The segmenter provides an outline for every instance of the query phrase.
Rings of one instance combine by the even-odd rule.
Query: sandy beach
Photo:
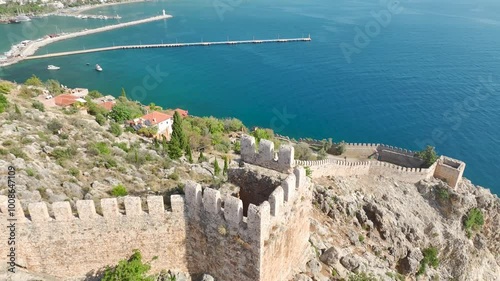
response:
[[[40,48],[49,44],[60,41],[68,39],[87,35],[111,30],[145,23],[155,21],[167,19],[173,17],[170,15],[162,15],[139,20],[113,25],[87,30],[65,34],[56,37],[40,39],[29,42],[20,52],[16,57],[8,59],[8,60],[0,64],[0,67],[6,66],[14,64],[23,60],[27,57],[32,55]]]

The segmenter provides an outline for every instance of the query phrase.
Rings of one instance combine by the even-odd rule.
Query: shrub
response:
[[[13,87],[11,86],[13,85],[8,82],[0,82],[0,94],[9,94]]]
[[[484,223],[484,219],[483,214],[481,210],[477,208],[472,208],[468,213],[464,221],[464,227],[466,231],[468,237],[470,238],[472,234],[472,231],[475,231],[480,229]]]
[[[236,154],[240,154],[241,152],[241,143],[239,140],[237,141],[233,144],[233,150],[235,153]]]
[[[243,123],[239,119],[233,118],[223,119],[224,130],[227,132],[233,132],[242,131],[242,130],[244,127]]]
[[[312,171],[309,166],[305,166],[307,167],[304,167],[306,174],[306,176],[311,177],[312,177]]]
[[[95,98],[103,97],[103,96],[100,92],[96,90],[93,90],[89,92],[87,96],[92,99],[97,99]]]
[[[115,146],[121,149],[125,152],[128,152],[129,150],[128,145],[126,143],[122,142],[118,143],[114,143],[113,146]]]
[[[23,158],[21,159],[27,160],[28,158],[27,154],[20,148],[19,147],[15,147],[9,150],[9,152],[15,156],[17,158]]]
[[[433,268],[437,268],[439,265],[438,252],[437,248],[433,247],[425,248],[422,252],[424,257],[421,261],[420,263],[420,267],[416,275],[420,275],[425,273],[426,271],[426,267],[429,265],[433,267]]]
[[[336,155],[342,155],[346,150],[346,146],[345,141],[344,143],[343,141],[339,143],[336,147],[334,153]]]
[[[27,168],[26,171],[26,172],[29,177],[33,177],[35,175],[35,171],[31,168]]]
[[[98,113],[95,117],[96,122],[100,125],[102,126],[103,125],[106,123],[106,119],[102,114]]]
[[[8,102],[6,97],[5,97],[3,93],[2,95],[0,92],[0,113],[2,113],[6,110],[8,106]]]
[[[424,160],[423,167],[426,168],[430,167],[438,158],[438,155],[437,155],[434,147],[429,145],[425,148],[425,149],[419,152],[415,153],[415,156]]]
[[[53,134],[57,134],[58,133],[61,128],[62,130],[63,125],[56,119],[52,119],[47,125],[47,127]]]
[[[365,239],[365,237],[364,236],[360,234],[358,237],[359,242],[363,243]]]
[[[353,274],[351,274],[348,279],[348,281],[377,281],[377,278],[375,277],[371,274],[367,274],[363,272],[359,273]]]
[[[117,266],[113,267],[107,267],[103,275],[102,281],[152,281],[155,279],[150,276],[146,276],[146,274],[150,269],[151,267],[149,263],[143,263],[141,254],[139,250],[135,250],[131,257],[127,260],[120,260]]]
[[[307,143],[305,143],[301,142],[301,143],[295,145],[294,148],[294,155],[295,159],[304,160],[313,160],[313,158],[312,151]]]
[[[258,128],[252,132],[252,134],[255,138],[256,139],[256,143],[259,143],[261,139],[273,140],[272,139],[274,138],[274,133],[273,131],[269,129],[264,129]]]
[[[121,135],[122,133],[122,129],[120,125],[114,122],[113,121],[110,125],[110,129],[109,130],[111,133],[117,137]]]
[[[31,77],[26,80],[24,84],[28,86],[32,86],[41,87],[43,86],[43,83],[37,76],[33,75]]]
[[[80,173],[80,172],[77,168],[73,167],[72,166],[69,170],[69,174],[75,177],[77,177]]]
[[[94,145],[94,146],[97,150],[99,154],[103,155],[107,155],[110,154],[111,151],[107,143],[103,142],[99,142]]]
[[[447,188],[446,188],[439,187],[435,189],[435,191],[437,195],[437,197],[443,200],[448,200],[450,196]]]
[[[32,107],[42,112],[46,111],[45,110],[44,104],[39,101],[35,101],[32,103]]]
[[[128,193],[126,187],[120,184],[116,185],[118,186],[113,187],[113,189],[111,191],[111,195],[117,197],[121,196],[125,196],[129,194]]]
[[[170,174],[168,177],[168,179],[171,179],[175,181],[179,180],[179,178],[180,178],[178,174],[174,172],[175,173]]]
[[[76,155],[78,151],[77,150],[76,146],[71,146],[65,149],[59,148],[54,149],[51,154],[56,160],[61,160],[70,159]]]

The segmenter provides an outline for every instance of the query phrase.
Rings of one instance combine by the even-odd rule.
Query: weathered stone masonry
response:
[[[235,197],[221,198],[219,191],[209,188],[202,189],[198,183],[188,182],[185,188],[185,196],[177,195],[171,196],[172,211],[165,211],[164,197],[152,196],[147,198],[147,212],[143,211],[140,197],[124,197],[125,215],[120,211],[118,201],[114,198],[101,199],[102,215],[97,213],[93,200],[81,200],[76,202],[76,217],[68,202],[57,202],[49,206],[43,202],[28,204],[29,214],[26,218],[19,203],[17,206],[16,262],[31,271],[49,274],[63,279],[86,276],[93,271],[101,270],[108,265],[115,265],[121,259],[128,258],[134,249],[139,249],[147,261],[152,260],[152,273],[165,269],[188,272],[194,276],[206,273],[213,275],[217,280],[266,281],[288,280],[306,261],[309,235],[309,211],[311,207],[311,195],[310,184],[302,167],[293,168],[293,147],[285,147],[280,151],[281,161],[268,156],[245,159],[281,172],[278,186],[263,188],[272,191],[267,198],[259,198],[259,203],[251,198],[245,202]],[[0,195],[0,219],[2,228],[6,227],[7,217],[7,198]],[[7,264],[7,247],[1,246],[0,251],[1,267]],[[7,232],[1,231],[0,241],[7,241]],[[267,185],[267,180],[255,185]],[[244,216],[243,204],[248,207]],[[260,149],[267,148],[261,143]]]

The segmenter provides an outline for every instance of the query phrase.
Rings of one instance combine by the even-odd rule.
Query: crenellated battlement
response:
[[[51,222],[67,222],[72,220],[89,221],[97,221],[103,219],[108,221],[123,218],[128,218],[132,219],[138,217],[149,219],[160,219],[171,213],[183,213],[184,198],[179,195],[171,195],[172,208],[172,212],[166,212],[162,196],[147,196],[147,211],[143,211],[141,200],[139,197],[124,197],[123,201],[125,207],[124,214],[120,211],[117,198],[107,198],[101,199],[100,204],[102,215],[97,213],[95,204],[93,200],[78,200],[76,203],[76,213],[74,213],[68,201],[51,203],[51,209],[53,216],[49,215],[49,208],[46,202],[29,203],[27,207],[29,215],[25,216],[22,208],[18,200],[16,200],[16,213],[19,217],[23,216],[26,220],[19,220],[22,222],[37,224]],[[7,214],[7,196],[0,195],[0,213]]]
[[[258,152],[256,152],[256,142],[254,137],[249,135],[244,134],[241,138],[241,159],[245,162],[256,165],[282,172],[290,172],[294,164],[294,150],[293,146],[286,145],[282,145],[279,150],[276,157],[274,149],[274,143],[268,140],[262,139],[258,146]]]

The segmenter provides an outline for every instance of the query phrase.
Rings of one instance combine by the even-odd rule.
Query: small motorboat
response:
[[[103,70],[101,66],[98,64],[97,63],[95,67],[96,71],[101,72]]]
[[[48,65],[47,69],[50,70],[59,70],[60,68],[60,67],[52,65]]]

